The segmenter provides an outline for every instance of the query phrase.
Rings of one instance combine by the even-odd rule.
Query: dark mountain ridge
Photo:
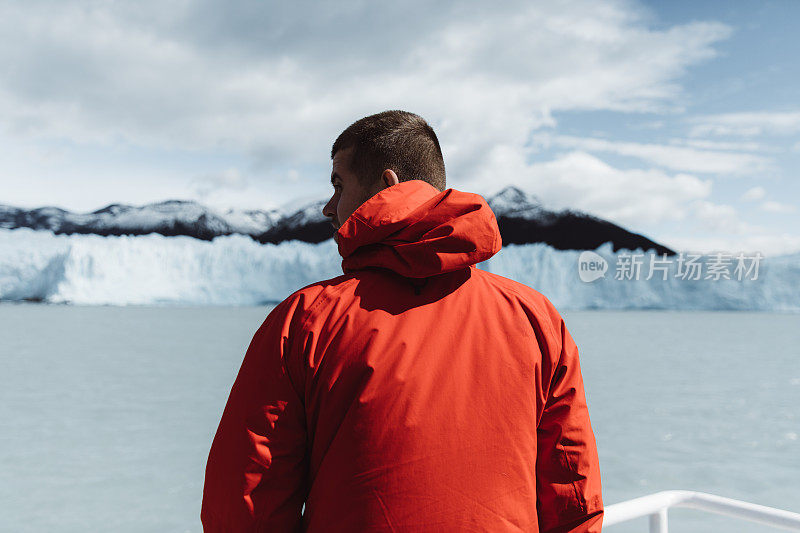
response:
[[[290,239],[316,243],[332,238],[334,229],[321,212],[326,200],[312,202],[299,209],[287,210],[236,210],[218,211],[192,201],[169,200],[140,206],[113,204],[89,213],[75,213],[55,207],[44,207],[28,210],[0,204],[0,229],[27,228],[52,231],[57,234],[140,235],[156,233],[166,236],[186,236],[210,241],[219,236],[238,234],[248,235],[259,242],[277,244]],[[655,250],[658,254],[674,255],[674,251],[641,235],[597,217],[574,210],[553,211],[543,207],[537,198],[511,186],[486,199],[496,216],[504,245],[542,242],[560,250],[592,250],[607,242],[611,242],[614,250],[625,249]]]

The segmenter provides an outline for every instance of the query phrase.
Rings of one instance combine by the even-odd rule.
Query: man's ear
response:
[[[395,172],[390,169],[385,169],[381,177],[383,188],[387,188],[399,183],[399,179]]]

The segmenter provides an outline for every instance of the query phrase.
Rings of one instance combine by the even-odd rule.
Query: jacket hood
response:
[[[467,267],[488,259],[500,250],[502,243],[496,217],[485,200],[479,195],[451,189],[440,191],[421,179],[402,182],[382,190],[363,203],[338,229],[338,251],[343,258],[342,268],[345,273],[369,267],[386,268],[408,278],[424,278]]]

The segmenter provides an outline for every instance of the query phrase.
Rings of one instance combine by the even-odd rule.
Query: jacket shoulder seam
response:
[[[522,291],[512,285],[503,284],[501,288],[514,294],[530,305],[538,310],[541,308],[536,301]],[[540,320],[538,322],[548,329],[550,334],[551,338],[557,338],[554,326],[549,320]],[[499,285],[493,278],[499,277],[503,279],[507,279],[487,271],[481,270],[478,271],[485,273],[488,279],[492,279],[492,284]],[[546,296],[537,292],[544,300],[547,300]],[[528,287],[531,291],[536,289]],[[538,314],[536,318],[540,318]],[[508,280],[517,283],[512,280]]]
[[[331,300],[332,294],[336,292],[335,288],[340,284],[338,284],[331,286],[322,286],[320,292],[311,304],[305,311],[301,318],[300,327],[300,331],[306,331],[309,322],[316,312],[323,304],[328,302]],[[343,278],[349,278],[344,281],[349,281],[353,276],[349,274],[346,274],[332,279]],[[332,280],[327,280],[307,286],[306,288],[325,283]]]

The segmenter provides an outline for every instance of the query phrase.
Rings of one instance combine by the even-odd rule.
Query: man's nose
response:
[[[335,197],[332,197],[323,208],[323,216],[330,218],[332,223],[335,224],[336,211],[335,209],[336,205],[334,201]]]

